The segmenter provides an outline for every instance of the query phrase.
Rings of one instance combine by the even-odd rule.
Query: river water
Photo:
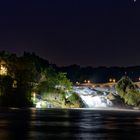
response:
[[[106,111],[102,110],[71,110],[63,109],[65,110],[57,109],[38,110],[32,109],[0,109],[0,140],[50,140],[54,139],[59,140],[77,140],[75,139],[82,140],[116,140],[120,139],[139,140],[140,138],[140,112],[118,111],[114,111],[110,110]]]

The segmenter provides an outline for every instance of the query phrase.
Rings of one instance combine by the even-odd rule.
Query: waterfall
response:
[[[88,108],[101,107],[111,107],[113,105],[111,101],[106,98],[106,96],[98,96],[84,95],[79,95],[84,102]]]
[[[102,91],[102,95],[98,95],[97,91],[96,91],[92,89],[90,89],[86,87],[78,88],[80,87],[74,87],[74,92],[76,92],[81,98],[85,104],[87,108],[91,108],[102,107],[109,107],[113,106],[113,103],[108,99],[106,94],[103,92]]]

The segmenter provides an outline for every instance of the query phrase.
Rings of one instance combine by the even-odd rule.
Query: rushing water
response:
[[[102,89],[102,91],[98,91],[94,89],[91,89],[87,87],[82,86],[84,87],[78,87],[74,86],[73,89],[74,93],[77,93],[78,95],[82,100],[85,105],[86,108],[90,108],[101,107],[112,107],[113,105],[113,103],[107,98],[107,94],[108,94],[110,93],[106,93],[106,89]],[[100,93],[100,94],[97,93],[101,92]]]
[[[23,109],[17,110],[19,109],[0,109],[0,140],[41,140],[56,139],[60,140],[64,139],[69,140],[67,139],[73,140],[77,139],[84,140],[115,140],[119,139],[140,140],[140,113],[136,112],[118,111],[114,111],[92,110],[61,110],[57,109],[39,110],[31,109],[27,110]]]

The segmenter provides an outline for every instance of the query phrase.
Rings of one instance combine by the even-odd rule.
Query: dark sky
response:
[[[10,0],[2,0],[5,2],[0,2],[0,50],[6,50],[14,52],[20,54],[24,51],[34,52],[44,58],[45,58],[54,63],[61,65],[80,64],[81,66],[85,66],[90,65],[95,67],[98,66],[119,66],[140,65],[140,0],[135,1],[133,0],[31,0],[16,0],[18,1]]]

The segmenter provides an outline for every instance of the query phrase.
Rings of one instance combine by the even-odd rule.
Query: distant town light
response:
[[[80,81],[79,83],[77,80],[76,85],[80,85]]]
[[[110,78],[109,81],[109,82],[116,83],[116,79],[114,78],[115,79]]]
[[[110,78],[109,81],[110,82],[114,81]]]
[[[113,79],[113,83],[116,83],[116,79]]]
[[[91,83],[90,79],[89,81],[88,79],[87,83]]]

